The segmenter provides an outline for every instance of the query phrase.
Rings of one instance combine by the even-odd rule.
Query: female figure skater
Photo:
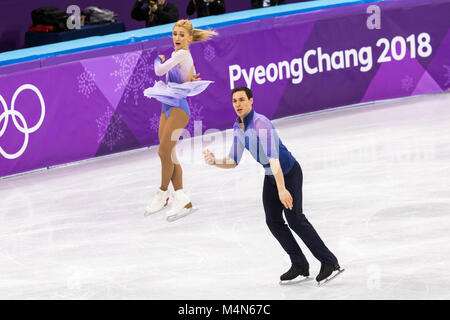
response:
[[[192,208],[192,204],[187,194],[183,191],[182,168],[176,156],[175,146],[184,128],[189,123],[190,109],[185,97],[197,95],[202,92],[213,81],[202,81],[196,74],[192,56],[189,50],[189,43],[209,40],[213,36],[218,34],[214,31],[194,29],[190,21],[186,20],[178,20],[173,29],[173,37],[174,51],[170,59],[166,61],[164,55],[159,55],[155,60],[154,68],[157,76],[166,75],[166,83],[159,81],[152,87],[145,89],[144,95],[162,102],[162,110],[159,125],[158,135],[160,143],[158,152],[161,162],[161,184],[149,205],[145,209],[147,215],[155,213],[167,207],[170,196],[168,187],[171,181],[174,189],[172,206],[167,213],[168,219],[175,217],[185,211],[189,212]]]

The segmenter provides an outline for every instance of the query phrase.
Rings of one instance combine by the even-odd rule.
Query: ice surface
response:
[[[329,247],[347,271],[325,287],[316,287],[314,282],[283,287],[278,284],[279,276],[290,267],[289,259],[266,227],[261,199],[263,169],[246,152],[239,167],[230,171],[209,167],[203,163],[201,149],[208,147],[221,157],[232,141],[221,141],[222,134],[189,140],[179,142],[178,153],[184,169],[184,185],[198,211],[173,223],[166,222],[164,211],[144,219],[144,208],[160,183],[160,162],[155,148],[139,150],[70,166],[0,180],[0,299],[341,299],[450,299],[450,93],[416,97],[278,120],[274,122],[284,143],[302,165],[304,176],[304,212]],[[309,262],[312,277],[318,273],[320,264],[300,241]]]

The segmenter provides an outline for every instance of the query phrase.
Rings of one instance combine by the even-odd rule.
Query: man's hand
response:
[[[163,55],[159,55],[160,58],[162,63],[164,63],[165,59],[165,56]]]
[[[285,186],[284,176],[283,173],[279,159],[275,158],[270,158],[269,161],[271,170],[274,176],[276,183],[280,200],[283,205],[286,209],[292,210],[293,206],[293,200],[291,195]]]
[[[287,189],[282,189],[284,190],[279,191],[279,197],[281,202],[284,206],[287,209],[292,210],[293,208],[293,199],[291,195]]]
[[[203,151],[204,159],[205,159],[205,163],[209,165],[215,165],[216,162],[214,154],[209,150],[207,149]]]

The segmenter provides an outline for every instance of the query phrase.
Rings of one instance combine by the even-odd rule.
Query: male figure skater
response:
[[[234,137],[229,156],[222,159],[216,159],[213,153],[207,149],[203,152],[206,164],[223,168],[233,168],[238,165],[245,149],[249,150],[256,161],[263,165],[266,174],[263,189],[263,202],[266,218],[266,222],[270,230],[290,257],[292,265],[290,269],[280,277],[281,282],[292,280],[299,276],[309,277],[309,263],[302,252],[291,231],[292,230],[299,236],[313,254],[321,263],[321,269],[315,280],[319,283],[331,276],[334,271],[340,272],[340,267],[337,259],[325,245],[313,227],[306,218],[302,210],[302,171],[300,165],[280,140],[276,131],[269,119],[253,110],[253,95],[251,90],[245,87],[237,87],[232,92],[232,100],[235,111],[238,117],[234,125]],[[283,208],[288,225],[286,224],[282,214]]]

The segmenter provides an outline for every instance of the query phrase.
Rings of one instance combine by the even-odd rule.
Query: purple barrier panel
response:
[[[232,35],[247,33],[256,31],[260,29],[260,25],[259,21],[253,21],[249,22],[246,22],[235,25],[225,27],[218,29],[220,37],[221,37],[234,36]]]
[[[140,43],[134,43],[132,44],[105,48],[69,54],[41,59],[41,66],[51,66],[75,61],[79,61],[94,58],[113,55],[132,51],[141,50],[142,46]]]
[[[143,51],[144,50],[147,49],[151,48],[150,49],[167,46],[171,46],[172,44],[173,43],[171,38],[167,37],[165,38],[158,39],[146,41],[141,42]]]
[[[22,72],[28,70],[39,68],[40,68],[41,64],[42,63],[38,60],[33,60],[35,61],[31,61],[20,63],[16,63],[18,64],[4,66],[0,67],[0,75],[5,75],[18,72]]]
[[[240,31],[234,26],[235,33],[228,33],[226,28],[219,30],[220,36],[207,42],[192,44],[191,49],[197,70],[203,79],[214,80],[213,84],[201,95],[189,98],[191,117],[187,128],[192,134],[196,120],[203,131],[210,128],[223,129],[230,128],[236,117],[231,102],[230,89],[239,85],[250,86],[254,92],[255,109],[272,119],[339,106],[417,94],[441,92],[450,89],[450,39],[448,13],[450,9],[450,1],[399,1],[378,4],[381,9],[381,28],[370,30],[366,26],[368,4],[287,17],[280,17],[249,23],[250,29]],[[161,78],[154,75],[153,62],[158,54],[169,56],[173,50],[171,40],[167,38],[142,43],[142,50],[117,53],[14,74],[0,76],[0,152],[0,177],[45,167],[156,144],[161,105],[157,101],[143,97],[143,90]]]

